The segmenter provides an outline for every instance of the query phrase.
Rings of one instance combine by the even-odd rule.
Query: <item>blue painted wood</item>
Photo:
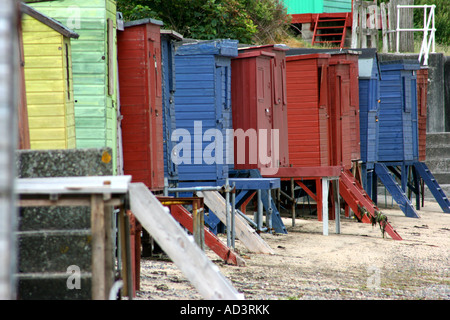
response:
[[[437,181],[425,163],[421,162],[414,163],[414,167],[422,178],[440,206],[445,213],[450,213],[450,202],[444,192],[439,185]]]
[[[401,209],[405,215],[405,216],[415,218],[420,218],[420,217],[415,210],[412,204],[394,178],[390,173],[385,164],[381,163],[375,163],[375,172],[387,189]]]
[[[191,151],[186,149],[178,155],[188,157],[190,162],[178,164],[178,180],[184,182],[189,181],[191,185],[197,185],[199,181],[216,181],[228,179],[228,167],[226,163],[226,129],[232,129],[231,116],[231,58],[237,56],[237,40],[214,40],[183,44],[177,48],[175,58],[175,72],[177,84],[177,89],[175,93],[175,110],[176,128],[185,130],[190,136]],[[209,155],[214,156],[212,163],[204,159]],[[210,137],[204,134],[211,133]],[[178,144],[179,140],[173,143]]]
[[[375,161],[418,161],[418,144],[417,103],[416,78],[415,71],[420,68],[420,63],[413,61],[395,61],[393,62],[384,62],[380,63],[381,74],[380,89],[380,101],[378,147],[378,154]]]
[[[279,213],[276,205],[273,199],[272,198],[270,202],[267,192],[261,192],[261,199],[263,203],[265,210],[269,210],[270,207],[272,211],[272,226],[274,230],[278,233],[287,234],[287,230],[281,218],[280,213]],[[250,177],[251,178],[262,178],[261,174],[259,170],[254,169],[250,170],[249,169]]]
[[[359,59],[359,80],[360,114],[360,136],[361,158],[363,162],[373,162],[377,160],[378,139],[379,129],[378,122],[380,103],[380,88],[379,84],[380,80],[380,75],[378,62],[376,52],[376,50],[368,50],[366,54]]]

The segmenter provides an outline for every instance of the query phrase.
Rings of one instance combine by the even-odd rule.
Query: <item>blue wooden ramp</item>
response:
[[[385,164],[379,162],[375,164],[375,172],[378,177],[384,185],[405,215],[405,216],[415,218],[420,218],[419,214],[415,210],[411,202],[398,184],[395,179],[391,174]]]
[[[438,203],[442,209],[446,213],[450,213],[450,202],[449,200],[433,175],[425,163],[421,162],[415,162],[414,167],[420,176],[424,181]]]

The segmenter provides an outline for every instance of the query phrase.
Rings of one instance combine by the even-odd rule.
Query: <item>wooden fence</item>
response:
[[[352,47],[353,48],[378,48],[380,41],[380,35],[382,42],[382,52],[396,52],[397,48],[396,44],[397,8],[398,5],[413,5],[415,0],[392,0],[387,3],[381,3],[379,7],[376,1],[367,1],[355,0],[353,3]],[[414,52],[414,36],[412,32],[405,32],[400,34],[399,49],[400,52]],[[405,29],[413,28],[413,9],[403,9],[400,16],[400,28]]]

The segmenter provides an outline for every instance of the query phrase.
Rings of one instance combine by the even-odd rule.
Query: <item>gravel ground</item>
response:
[[[421,219],[407,218],[399,209],[386,209],[380,204],[380,208],[403,239],[399,241],[392,240],[387,234],[384,239],[378,226],[359,223],[353,219],[341,217],[341,234],[334,234],[334,222],[330,223],[330,236],[322,236],[322,223],[312,216],[302,216],[296,219],[294,227],[290,218],[283,219],[289,234],[261,234],[263,238],[276,253],[272,255],[252,254],[236,239],[236,251],[245,259],[246,265],[242,267],[227,265],[210,250],[206,248],[206,253],[235,288],[248,300],[386,300],[450,300],[449,252],[450,244],[450,214],[444,214],[435,202],[428,201],[420,211]],[[162,255],[155,258],[142,258],[141,263],[141,287],[135,299],[142,300],[202,300],[202,297],[170,259]],[[225,235],[218,235],[225,244],[226,240]]]

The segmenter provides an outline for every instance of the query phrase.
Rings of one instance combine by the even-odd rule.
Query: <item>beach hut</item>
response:
[[[379,62],[375,54],[363,56],[360,62],[360,85],[362,172],[362,178],[364,187],[375,202],[377,202],[377,183],[379,178],[407,217],[420,217],[416,210],[420,210],[420,196],[421,192],[420,177],[426,183],[435,198],[445,212],[450,212],[450,203],[430,171],[423,161],[425,157],[426,111],[427,70],[421,68],[418,61],[401,60]],[[416,209],[406,195],[407,188],[416,194]]]
[[[152,19],[142,19],[124,23],[124,31],[118,32],[118,60],[120,91],[120,99],[122,119],[121,123],[124,173],[131,175],[134,182],[142,182],[152,190],[162,190],[164,186],[163,124],[161,69],[161,53],[160,30],[163,22]]]
[[[44,1],[29,3],[33,8],[62,23],[80,35],[79,39],[72,41],[72,57],[73,77],[76,141],[77,148],[87,148],[110,147],[113,153],[112,157],[114,172],[117,172],[117,120],[120,116],[118,112],[117,86],[116,5],[114,0],[63,0],[59,1]]]
[[[271,159],[270,164],[258,165],[260,169],[271,165],[273,168],[289,166],[288,136],[286,70],[286,52],[289,48],[281,43],[273,45],[249,46],[239,48],[239,56],[233,60],[233,79],[232,84],[233,128],[242,130],[255,129],[278,130],[278,139],[275,139],[274,144],[270,144],[271,139],[267,139],[268,143],[268,154]],[[258,95],[257,101],[249,99],[247,90]],[[236,168],[256,168],[247,164],[243,166],[235,162]],[[256,109],[260,112],[257,120],[247,113],[256,114]],[[259,65],[255,68],[254,61],[258,61]],[[239,155],[236,151],[235,160]]]
[[[292,56],[287,57],[287,75],[288,111],[289,151],[290,164],[294,167],[321,166],[326,166],[330,165],[329,119],[328,114],[328,67],[330,55],[321,53],[322,54],[312,54]]]
[[[231,98],[231,59],[238,55],[237,40],[214,40],[212,41],[196,41],[192,43],[185,43],[177,47],[175,59],[176,69],[175,113],[176,121],[176,134],[171,137],[174,144],[172,159],[178,166],[178,179],[181,185],[197,185],[201,182],[209,184],[225,180],[228,176],[227,151],[226,141],[227,129],[232,129]]]
[[[276,168],[289,165],[289,156],[287,140],[288,133],[287,120],[286,71],[285,47],[275,46],[240,48],[238,57],[232,59],[232,78],[231,87],[233,126],[237,138],[234,145],[234,169],[265,169],[269,167]],[[244,141],[243,136],[253,137],[252,141]],[[239,135],[237,130],[242,130]],[[260,151],[263,147],[267,150]]]
[[[35,149],[67,149],[76,147],[75,130],[74,99],[72,68],[71,39],[77,39],[79,35],[59,22],[22,3],[21,10],[24,14],[22,20],[22,32],[24,59],[24,65],[28,119],[30,134],[30,148]]]
[[[365,208],[372,217],[376,216],[377,209],[351,171],[360,157],[359,134],[359,120],[358,63],[358,55],[352,52],[337,52],[333,50],[318,50],[294,49],[288,52],[287,63],[288,112],[290,159],[292,166],[288,168],[281,168],[277,176],[285,180],[290,178],[290,196],[292,204],[292,213],[295,218],[295,197],[307,194],[317,203],[318,220],[335,219],[339,224],[340,206],[338,194],[343,197],[345,209],[352,208],[358,219],[366,223],[370,223],[370,218],[360,214],[360,208]],[[397,233],[389,225],[389,234],[395,239],[400,239]],[[327,199],[329,190],[332,199],[330,208]]]

